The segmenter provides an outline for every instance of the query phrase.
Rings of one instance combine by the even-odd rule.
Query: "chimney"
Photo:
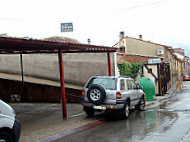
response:
[[[124,37],[124,31],[121,31],[119,37],[120,42]]]
[[[142,40],[142,35],[139,35],[139,39]]]
[[[91,42],[90,38],[87,39],[88,44],[92,43]]]

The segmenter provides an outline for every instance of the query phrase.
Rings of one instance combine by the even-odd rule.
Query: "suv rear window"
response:
[[[86,88],[90,88],[92,85],[96,84],[101,86],[108,90],[116,90],[116,79],[114,78],[92,78],[90,82],[89,83]]]

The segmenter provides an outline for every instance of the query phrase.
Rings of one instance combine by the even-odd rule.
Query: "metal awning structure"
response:
[[[4,37],[0,37],[0,54],[24,54],[43,53],[58,53],[58,50],[62,50],[62,53],[68,53],[87,52],[91,52],[95,53],[102,52],[115,52],[116,50],[116,48],[100,46],[97,46],[85,44],[81,44],[62,42],[58,42],[48,41],[29,39],[11,38]]]
[[[23,86],[24,88],[24,75],[22,58],[22,54],[28,54],[47,53],[45,54],[57,53],[59,58],[60,76],[61,96],[62,100],[62,104],[63,118],[67,117],[66,105],[65,98],[65,89],[64,78],[63,59],[63,55],[62,53],[82,53],[86,52],[91,53],[89,52],[96,53],[107,53],[108,65],[108,72],[111,77],[111,65],[110,52],[116,52],[117,48],[100,46],[97,46],[85,44],[70,43],[64,42],[59,42],[47,41],[31,39],[12,38],[4,37],[0,37],[0,54],[20,54],[21,69]]]

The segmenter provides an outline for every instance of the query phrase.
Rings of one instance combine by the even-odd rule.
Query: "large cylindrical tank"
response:
[[[136,80],[140,83],[138,84],[143,87],[143,90],[146,96],[146,100],[149,101],[156,100],[155,95],[155,86],[153,82],[149,79],[145,77],[143,77]]]

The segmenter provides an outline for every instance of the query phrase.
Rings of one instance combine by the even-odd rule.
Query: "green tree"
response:
[[[132,68],[130,63],[129,62],[125,62],[122,64],[118,65],[119,71],[121,76],[131,76],[131,68]]]
[[[136,79],[136,78],[138,75],[139,74],[142,76],[144,76],[142,72],[142,67],[144,64],[144,62],[140,63],[136,62],[130,62],[132,63],[126,62],[122,63],[124,64],[118,65],[119,71],[121,76],[128,76],[134,79]]]

